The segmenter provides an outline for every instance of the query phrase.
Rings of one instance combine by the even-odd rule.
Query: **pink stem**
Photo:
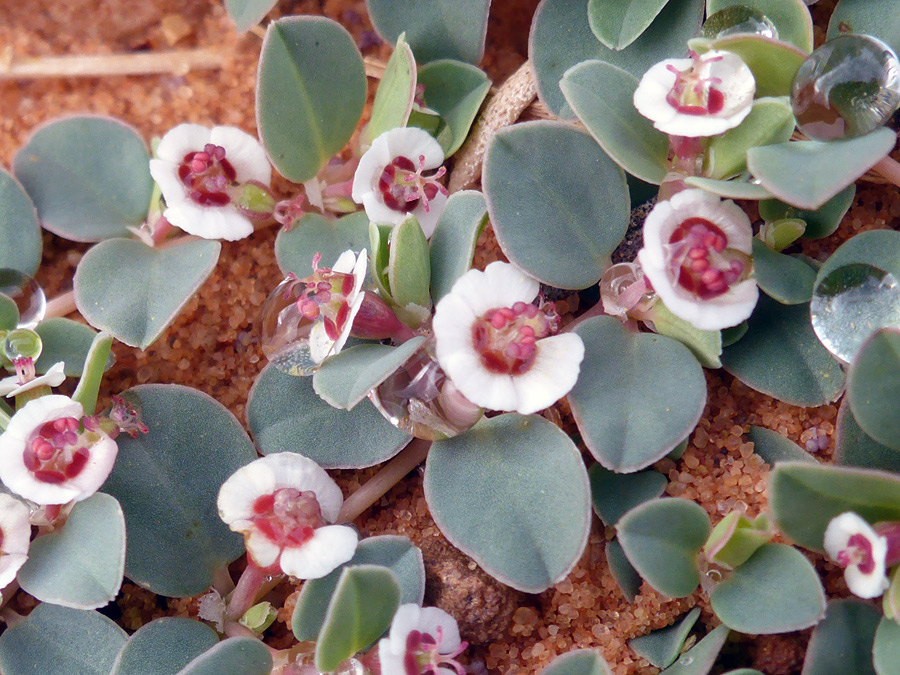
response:
[[[255,603],[261,588],[267,575],[264,570],[248,559],[248,563],[228,601],[227,616],[235,621],[243,616]]]

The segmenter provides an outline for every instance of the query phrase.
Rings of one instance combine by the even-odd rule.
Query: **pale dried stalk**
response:
[[[222,68],[227,56],[216,49],[202,48],[202,49],[120,54],[57,56],[34,58],[20,60],[12,59],[5,63],[0,62],[0,80],[13,80],[70,77],[88,77],[134,75],[149,75],[165,73],[181,76],[193,70],[205,70]]]
[[[74,290],[71,290],[47,302],[45,318],[64,317],[76,311],[76,306],[74,296]]]

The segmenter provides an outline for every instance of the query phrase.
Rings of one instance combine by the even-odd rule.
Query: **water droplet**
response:
[[[35,332],[29,329],[16,329],[8,332],[3,343],[3,350],[6,357],[9,361],[28,358],[36,361],[42,352],[42,341],[40,336]]]
[[[312,358],[310,352],[310,334],[315,323],[303,315],[297,306],[297,301],[300,292],[306,288],[306,281],[288,277],[273,290],[265,302],[261,311],[260,341],[263,352],[271,363],[281,371],[294,376],[310,376],[318,369],[318,365]]]
[[[847,363],[852,361],[862,344],[869,336],[881,328],[900,325],[900,282],[891,274],[871,265],[860,263],[854,263],[837,268],[825,277],[815,288],[810,306],[812,326],[821,343],[837,358]]]
[[[887,123],[900,104],[900,62],[896,53],[882,41],[866,35],[842,35],[827,42],[811,54],[800,67],[795,75],[791,90],[792,107],[800,130],[811,139],[826,140],[864,135]]]
[[[0,268],[0,293],[10,297],[17,305],[20,316],[18,327],[23,328],[33,328],[44,318],[46,311],[46,296],[40,285],[31,277],[17,270],[9,268]]]
[[[722,574],[719,570],[711,569],[706,573],[709,580],[713,583],[719,583],[722,579]]]
[[[694,660],[693,657],[687,654],[683,654],[679,659],[679,663],[686,666],[692,664]]]
[[[340,663],[338,667],[334,672],[334,675],[363,675],[365,669],[360,661],[354,658],[350,658]]]
[[[433,343],[429,341],[413,354],[411,358],[368,395],[370,399],[385,418],[398,428],[418,438],[433,440],[453,437],[471,428],[482,416],[483,410],[464,397],[442,370],[430,350]]]
[[[738,34],[746,34],[757,35],[773,39],[778,39],[778,32],[775,26],[768,17],[756,10],[742,5],[733,5],[716,12],[708,17],[702,28],[702,38],[715,39]]]

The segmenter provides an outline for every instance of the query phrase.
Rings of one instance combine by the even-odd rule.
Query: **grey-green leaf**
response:
[[[370,120],[362,135],[363,142],[368,145],[381,134],[392,129],[406,126],[414,101],[417,83],[416,63],[409,46],[400,35],[379,82],[372,108]]]
[[[628,643],[632,650],[658,668],[666,668],[674,663],[680,654],[685,642],[701,613],[700,608],[694,608],[680,621],[667,627],[653,631],[649,634],[630,639]]]
[[[564,123],[543,121],[517,124],[498,131],[493,137],[485,156],[483,183],[492,224],[501,247],[511,262],[544,283],[560,288],[581,289],[598,282],[610,255],[624,236],[630,214],[628,190],[624,175],[588,134]]]
[[[339,24],[325,17],[297,16],[283,18],[273,22],[268,27],[260,56],[257,86],[257,123],[261,139],[274,166],[283,176],[294,182],[302,182],[313,178],[332,156],[341,150],[351,138],[361,117],[367,94],[367,85],[362,58],[351,35]]]
[[[664,475],[652,469],[630,474],[621,474],[606,470],[598,463],[590,467],[589,473],[594,511],[606,526],[614,526],[626,512],[644,502],[660,497],[664,492],[668,481]]]
[[[674,339],[647,333],[630,333],[613,317],[599,317],[584,321],[575,330],[585,343],[585,356],[578,381],[569,396],[572,410],[586,446],[600,463],[609,470],[620,472],[637,471],[664,457],[686,438],[699,420],[706,402],[707,389],[701,366],[686,347]]]
[[[609,49],[622,50],[634,41],[647,29],[669,0],[588,0],[588,14],[589,24],[595,36]]]
[[[725,198],[753,200],[771,199],[772,193],[762,186],[740,178],[729,180],[719,180],[694,176],[685,179],[685,184],[691,187],[696,187]]]
[[[643,579],[628,559],[618,540],[614,538],[607,543],[605,553],[610,573],[625,598],[629,603],[633,604],[635,597],[639,594]]]
[[[707,675],[711,670],[730,632],[727,626],[721,625],[711,631],[692,648],[682,655],[676,663],[660,673],[660,675]]]
[[[34,275],[40,265],[42,253],[42,239],[35,207],[22,185],[9,173],[0,168],[0,204],[4,205],[0,213],[0,268],[12,268],[28,275]]]
[[[423,97],[427,107],[439,113],[441,122],[436,133],[436,138],[442,146],[446,157],[453,155],[461,146],[465,140],[482,104],[490,89],[491,83],[485,72],[475,66],[453,60],[443,59],[426,64],[418,72],[418,83],[424,87]]]
[[[658,592],[671,597],[684,597],[691,594],[700,582],[700,574],[697,564],[697,557],[711,530],[709,518],[704,509],[695,503],[680,499],[662,498],[645,502],[624,515],[617,524],[618,538],[629,560],[642,577]]]
[[[455,282],[470,269],[478,239],[487,221],[487,208],[483,194],[477,191],[462,191],[453,194],[447,201],[430,240],[431,296],[435,304],[449,292]]]
[[[898,675],[900,671],[900,624],[886,617],[882,617],[875,632],[872,655],[875,672],[879,675]]]
[[[900,452],[894,449],[879,443],[870,437],[863,431],[854,417],[847,400],[842,403],[836,422],[834,438],[835,452],[835,463],[845,466],[876,469],[900,473]]]
[[[873,665],[873,646],[881,615],[879,611],[870,605],[856,599],[842,599],[829,602],[825,618],[815,629],[810,640],[803,666],[802,675],[876,675],[876,670]]]
[[[504,414],[481,422],[464,434],[434,443],[428,455],[425,474],[425,494],[435,521],[449,540],[500,581],[524,592],[541,592],[564,578],[575,565],[586,545],[591,513],[588,479],[580,454],[572,441],[557,427],[541,417]]]
[[[312,263],[314,256],[318,253],[322,255],[321,264],[324,268],[332,266],[343,252],[350,250],[358,253],[369,246],[369,219],[363,211],[333,220],[315,213],[305,214],[297,224],[289,230],[280,229],[275,242],[275,256],[283,273],[292,273],[302,279],[308,277],[312,272]]]
[[[786,219],[802,219],[806,224],[806,229],[802,236],[809,239],[817,239],[828,236],[834,233],[853,202],[856,192],[856,184],[851,184],[829,200],[817,210],[812,211],[796,208],[778,200],[764,200],[759,203],[759,216],[768,222]]]
[[[657,301],[652,308],[652,321],[657,333],[677,340],[686,346],[704,367],[716,369],[721,367],[722,339],[722,331],[700,330],[687,321],[674,315],[661,301]]]
[[[763,427],[751,426],[749,433],[750,440],[754,443],[754,451],[769,465],[774,466],[776,462],[787,461],[797,461],[811,463],[818,463],[814,457],[795,443],[777,432]]]
[[[19,323],[20,315],[15,301],[5,294],[0,294],[0,330],[7,331],[15,329]],[[37,372],[46,372],[46,370]]]
[[[735,5],[741,5],[758,11],[768,18],[775,25],[780,39],[791,43],[808,53],[812,51],[813,45],[813,25],[811,16],[804,0],[707,0],[707,13],[710,15],[727,7]]]
[[[125,562],[125,523],[122,511],[116,499],[106,494],[98,493],[76,504],[62,529],[37,537],[30,547],[28,559],[17,575],[21,588],[41,601],[78,609],[95,609],[106,605],[116,597],[122,582]]]
[[[55,317],[42,321],[35,329],[42,339],[42,354],[35,363],[37,373],[45,373],[54,364],[61,361],[65,363],[64,371],[67,377],[81,377],[85,360],[97,333],[85,324],[65,318]],[[112,353],[107,360],[106,367],[107,371],[116,361]]]
[[[241,33],[260,23],[272,8],[277,4],[278,0],[225,0],[225,7],[230,17],[235,23],[236,30]]]
[[[900,53],[900,17],[892,0],[840,0],[835,7],[829,22],[827,36],[829,40],[845,32],[868,35],[878,38],[890,45],[896,52]]]
[[[774,251],[758,238],[754,237],[752,242],[754,272],[760,289],[773,299],[785,305],[805,304],[810,302],[816,278],[816,271],[799,258]]]
[[[613,675],[611,670],[599,651],[591,649],[584,649],[580,650],[573,650],[554,659],[547,667],[540,671],[540,675]]]
[[[867,339],[858,352],[851,366],[847,383],[848,398],[854,417],[866,434],[879,443],[900,451],[900,401],[897,397],[900,393],[900,358],[897,353],[900,348],[900,329],[882,329]]]
[[[133,439],[123,434],[118,437],[119,452],[115,466],[103,489],[118,499],[124,512],[127,531],[126,577],[158,594],[173,597],[188,597],[205,591],[211,584],[214,571],[237,558],[244,550],[241,536],[230,531],[219,517],[216,504],[219,487],[236,470],[256,458],[256,451],[237,419],[220,404],[206,394],[180,385],[142,385],[126,391],[125,397],[139,408],[149,432]]]
[[[387,271],[389,287],[393,300],[401,307],[416,305],[427,310],[431,308],[430,289],[430,256],[428,244],[424,232],[415,216],[409,215],[392,229],[389,247],[389,259]]]
[[[164,617],[143,625],[128,640],[118,655],[109,675],[175,675],[192,660],[217,644],[218,636],[209,626],[196,620],[180,617]]]
[[[272,657],[268,647],[259,639],[244,637],[234,637],[223,640],[196,658],[180,671],[176,675],[269,675],[272,669]]]

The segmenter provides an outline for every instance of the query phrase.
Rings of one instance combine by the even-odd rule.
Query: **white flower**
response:
[[[843,567],[845,579],[849,590],[859,597],[868,599],[880,596],[889,585],[886,574],[887,538],[878,535],[868,523],[855,513],[847,512],[832,519],[826,529],[824,536],[824,547],[829,557]]]
[[[370,220],[375,223],[398,224],[411,213],[416,217],[426,236],[430,238],[447,198],[447,190],[437,181],[446,171],[441,165],[444,160],[443,150],[438,142],[424,130],[414,127],[392,129],[378,136],[361,158],[352,182],[352,197],[355,202],[363,205]],[[432,176],[424,176],[422,171],[438,169]]]
[[[717,135],[739,125],[750,112],[755,91],[755,79],[747,65],[734,53],[722,51],[710,51],[700,56],[692,52],[692,57],[687,59],[668,59],[654,65],[643,76],[634,94],[633,101],[636,108],[642,115],[654,122],[654,127],[667,134],[688,137],[701,137]]]
[[[18,571],[26,561],[31,539],[31,526],[29,520],[29,510],[23,503],[7,494],[0,492],[0,589],[5,588],[15,579]]]
[[[6,430],[0,437],[0,479],[9,489],[27,499],[42,505],[61,504],[85,499],[97,491],[111,472],[118,450],[116,442],[100,430],[89,430],[82,427],[83,409],[81,404],[61,395],[48,395],[30,401],[13,416]]]
[[[243,534],[248,554],[257,566],[267,568],[277,565],[287,574],[300,579],[310,579],[323,577],[353,557],[358,538],[355,530],[347,526],[329,525],[337,519],[343,500],[340,489],[321,467],[311,460],[297,453],[283,452],[260,458],[241,468],[225,481],[220,489],[217,503],[220,517],[232,530]]]
[[[671,312],[702,330],[716,330],[736,325],[750,316],[758,300],[758,289],[751,275],[752,227],[746,214],[734,203],[697,189],[680,191],[669,200],[657,203],[646,219],[643,231],[643,248],[638,254],[638,259],[658,296]]]
[[[470,270],[457,281],[449,292],[437,305],[433,321],[436,356],[441,367],[460,392],[473,403],[485,408],[529,414],[548,407],[570,391],[577,380],[584,351],[581,338],[573,333],[552,336],[559,319],[549,308],[532,304],[539,292],[539,283],[506,262],[493,262],[484,271]]]
[[[329,272],[344,275],[353,275],[353,287],[345,296],[335,292],[331,294],[332,299],[323,304],[338,303],[333,317],[328,316],[328,312],[322,309],[322,304],[318,304],[318,314],[321,319],[316,321],[311,330],[309,339],[311,359],[319,365],[326,357],[339,353],[349,337],[355,317],[362,305],[365,296],[361,291],[366,276],[367,266],[367,252],[364,248],[358,255],[351,250],[343,252]]]
[[[65,362],[57,362],[43,375],[30,380],[20,385],[20,379],[16,376],[11,376],[0,380],[0,396],[13,397],[26,391],[45,385],[53,387],[59,386],[66,378],[64,372]]]
[[[461,640],[456,620],[444,610],[431,607],[422,608],[415,604],[404,604],[399,607],[392,621],[389,636],[379,641],[378,652],[382,675],[462,675],[465,671],[455,658],[469,645]]]
[[[262,145],[252,136],[234,127],[218,126],[211,129],[200,125],[186,123],[177,126],[164,135],[156,150],[157,159],[150,159],[150,172],[162,191],[167,207],[163,215],[172,224],[191,234],[210,239],[239,240],[253,233],[253,223],[235,207],[232,190],[241,184],[256,180],[267,187],[271,179],[271,168]]]

